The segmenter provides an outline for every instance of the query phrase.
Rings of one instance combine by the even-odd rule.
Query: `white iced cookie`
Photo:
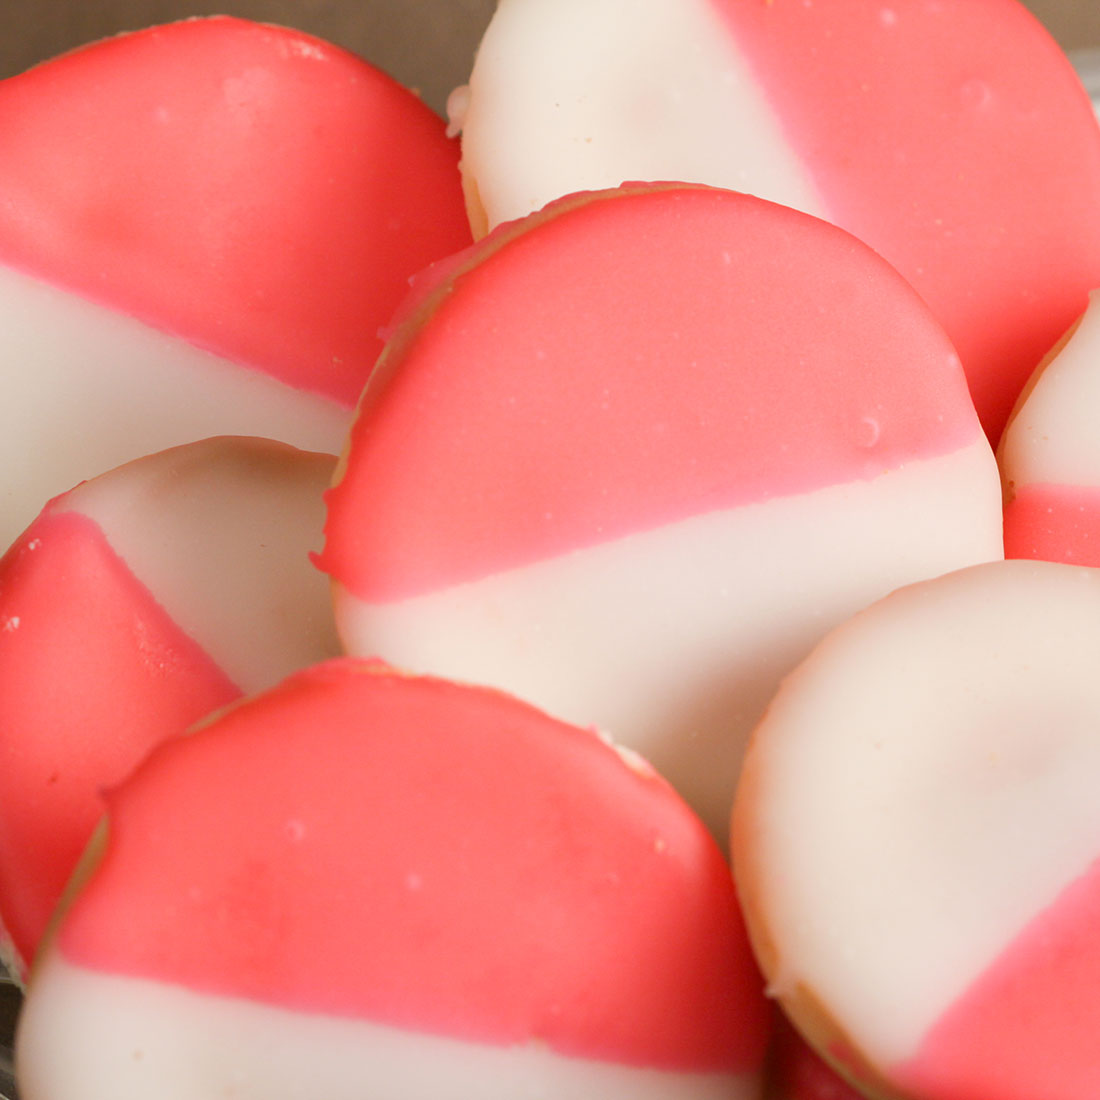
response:
[[[1059,564],[1013,561],[978,566],[900,590],[833,631],[785,682],[754,735],[739,788],[733,823],[734,861],[747,919],[772,991],[825,1053],[881,1097],[1090,1100],[1100,1094],[1096,1039],[1100,1018],[1100,678],[1100,572]]]
[[[21,973],[29,962],[60,894],[103,808],[102,791],[120,780],[151,746],[246,692],[254,692],[337,651],[325,580],[308,559],[320,540],[324,492],[336,460],[261,439],[223,438],[191,444],[134,461],[57,497],[0,560],[0,922]]]

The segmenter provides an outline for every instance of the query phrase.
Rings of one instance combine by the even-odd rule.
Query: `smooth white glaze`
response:
[[[580,190],[614,187],[632,180],[674,180],[707,183],[766,196],[819,217],[825,209],[806,172],[792,152],[728,30],[708,0],[502,0],[480,45],[466,96],[456,97],[463,134],[463,172],[474,181],[490,227],[540,208],[553,198]],[[754,150],[750,165],[742,155],[745,148]]]
[[[1096,861],[1100,834],[1100,676],[1100,574],[1093,570],[1015,560],[978,567],[897,592],[832,633],[786,681],[753,738],[735,817],[737,868],[746,904],[778,953],[771,991],[784,997],[802,982],[856,1045],[881,1066],[912,1058],[928,1030],[1037,914]]]
[[[561,1097],[598,1097],[610,1100],[756,1100],[760,1088],[756,1077],[669,1072],[568,1058],[539,1044],[500,1048],[389,1028],[362,1021],[307,1015],[252,1002],[199,994],[153,982],[95,973],[69,964],[57,954],[50,954],[36,973],[17,1036],[17,1074],[22,1100],[212,1100],[213,1096],[243,1100],[485,1100],[554,1100]]]
[[[417,598],[390,604],[366,604],[336,586],[337,626],[345,646],[353,655],[378,656],[410,670],[504,688],[573,723],[597,726],[649,759],[697,810],[720,841],[725,844],[733,788],[746,737],[783,676],[832,625],[901,584],[1001,556],[1000,481],[985,439],[952,455],[911,465],[870,480],[706,515]]]
[[[337,454],[352,413],[327,398],[297,391],[256,370],[245,369],[129,318],[0,266],[0,360],[4,394],[0,412],[0,547],[5,548],[32,520],[50,498],[133,458],[197,439],[226,434],[264,436],[285,441],[303,449]]]

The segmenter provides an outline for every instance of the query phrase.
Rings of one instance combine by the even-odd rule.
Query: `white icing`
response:
[[[1054,484],[1100,487],[1100,433],[1097,429],[1097,420],[1100,415],[1100,291],[1094,291],[1081,322],[1065,346],[1040,374],[1030,394],[1008,427],[1002,445],[1002,460],[1005,480],[1017,484]]]
[[[260,372],[237,366],[131,319],[0,266],[0,368],[3,394],[0,410],[0,552],[29,524],[50,497],[133,458],[197,439],[224,434],[253,435],[279,439],[307,450],[338,453],[353,412],[330,400],[297,391]]]
[[[873,479],[703,516],[402,602],[368,606],[336,587],[337,628],[349,653],[384,658],[400,667],[503,688],[577,725],[596,725],[650,760],[698,810],[721,843],[726,842],[732,792],[745,740],[782,675],[835,623],[901,584],[1001,556],[1000,486],[993,457],[984,439],[955,454],[909,466]]]
[[[78,511],[98,523],[114,550],[178,625],[246,694],[270,687],[291,672],[339,653],[331,615],[328,580],[310,563],[309,553],[320,548],[324,518],[323,493],[330,482],[336,459],[261,439],[221,438],[184,446],[134,461],[75,489],[58,502],[58,511]]]
[[[70,965],[52,951],[36,972],[17,1036],[17,1076],[22,1100],[192,1100],[230,1097],[237,1100],[521,1100],[598,1097],[602,1100],[756,1100],[759,1086],[756,1077],[668,1072],[569,1058],[538,1044],[499,1048],[393,1029],[361,1021],[311,1016],[245,1001],[197,994],[154,982],[98,974]]]
[[[502,0],[479,48],[461,118],[463,171],[474,179],[491,226],[529,213],[556,197],[580,190],[619,186],[624,181],[677,181],[706,183],[757,194],[821,217],[825,208],[791,149],[711,0]]]
[[[743,812],[751,819],[752,856],[737,867],[749,912],[758,912],[780,954],[772,985],[781,993],[802,979],[856,1044],[882,1066],[913,1056],[925,1032],[1005,949],[1025,925],[1096,861],[1100,834],[1100,572],[1044,563],[1012,561],[979,567],[895,594],[831,635],[807,663],[789,677],[755,736],[749,764],[757,796]]]

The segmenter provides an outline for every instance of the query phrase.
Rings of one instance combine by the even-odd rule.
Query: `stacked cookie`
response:
[[[1066,59],[1013,0],[796,3],[502,0],[468,84],[452,97],[452,130],[367,64],[306,35],[225,19],[195,20],[98,43],[0,85],[0,281],[9,393],[0,623],[0,926],[13,970],[29,984],[17,1055],[22,1097],[403,1096],[822,1097],[841,1085],[786,1037],[768,1070],[769,992],[830,1064],[871,1097],[1095,1096],[1091,975],[1091,602],[1090,520],[1088,294],[1100,281],[1100,129]],[[1047,563],[1002,562],[1002,500],[1012,555]],[[1019,1037],[1035,1018],[1041,1057]]]

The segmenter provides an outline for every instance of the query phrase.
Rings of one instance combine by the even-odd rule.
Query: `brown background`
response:
[[[350,48],[410,87],[417,88],[431,105],[441,111],[449,90],[466,79],[480,35],[496,4],[493,0],[200,0],[0,0],[0,76],[10,75],[59,52],[109,34],[190,16],[224,13],[296,27]]]
[[[441,111],[449,89],[466,79],[478,38],[494,7],[494,0],[221,0],[45,0],[0,0],[0,76],[10,75],[63,50],[106,35],[172,19],[219,12],[294,26],[353,49],[410,87],[416,87],[431,105]],[[1100,0],[1028,0],[1029,4],[1067,49],[1100,46]]]

